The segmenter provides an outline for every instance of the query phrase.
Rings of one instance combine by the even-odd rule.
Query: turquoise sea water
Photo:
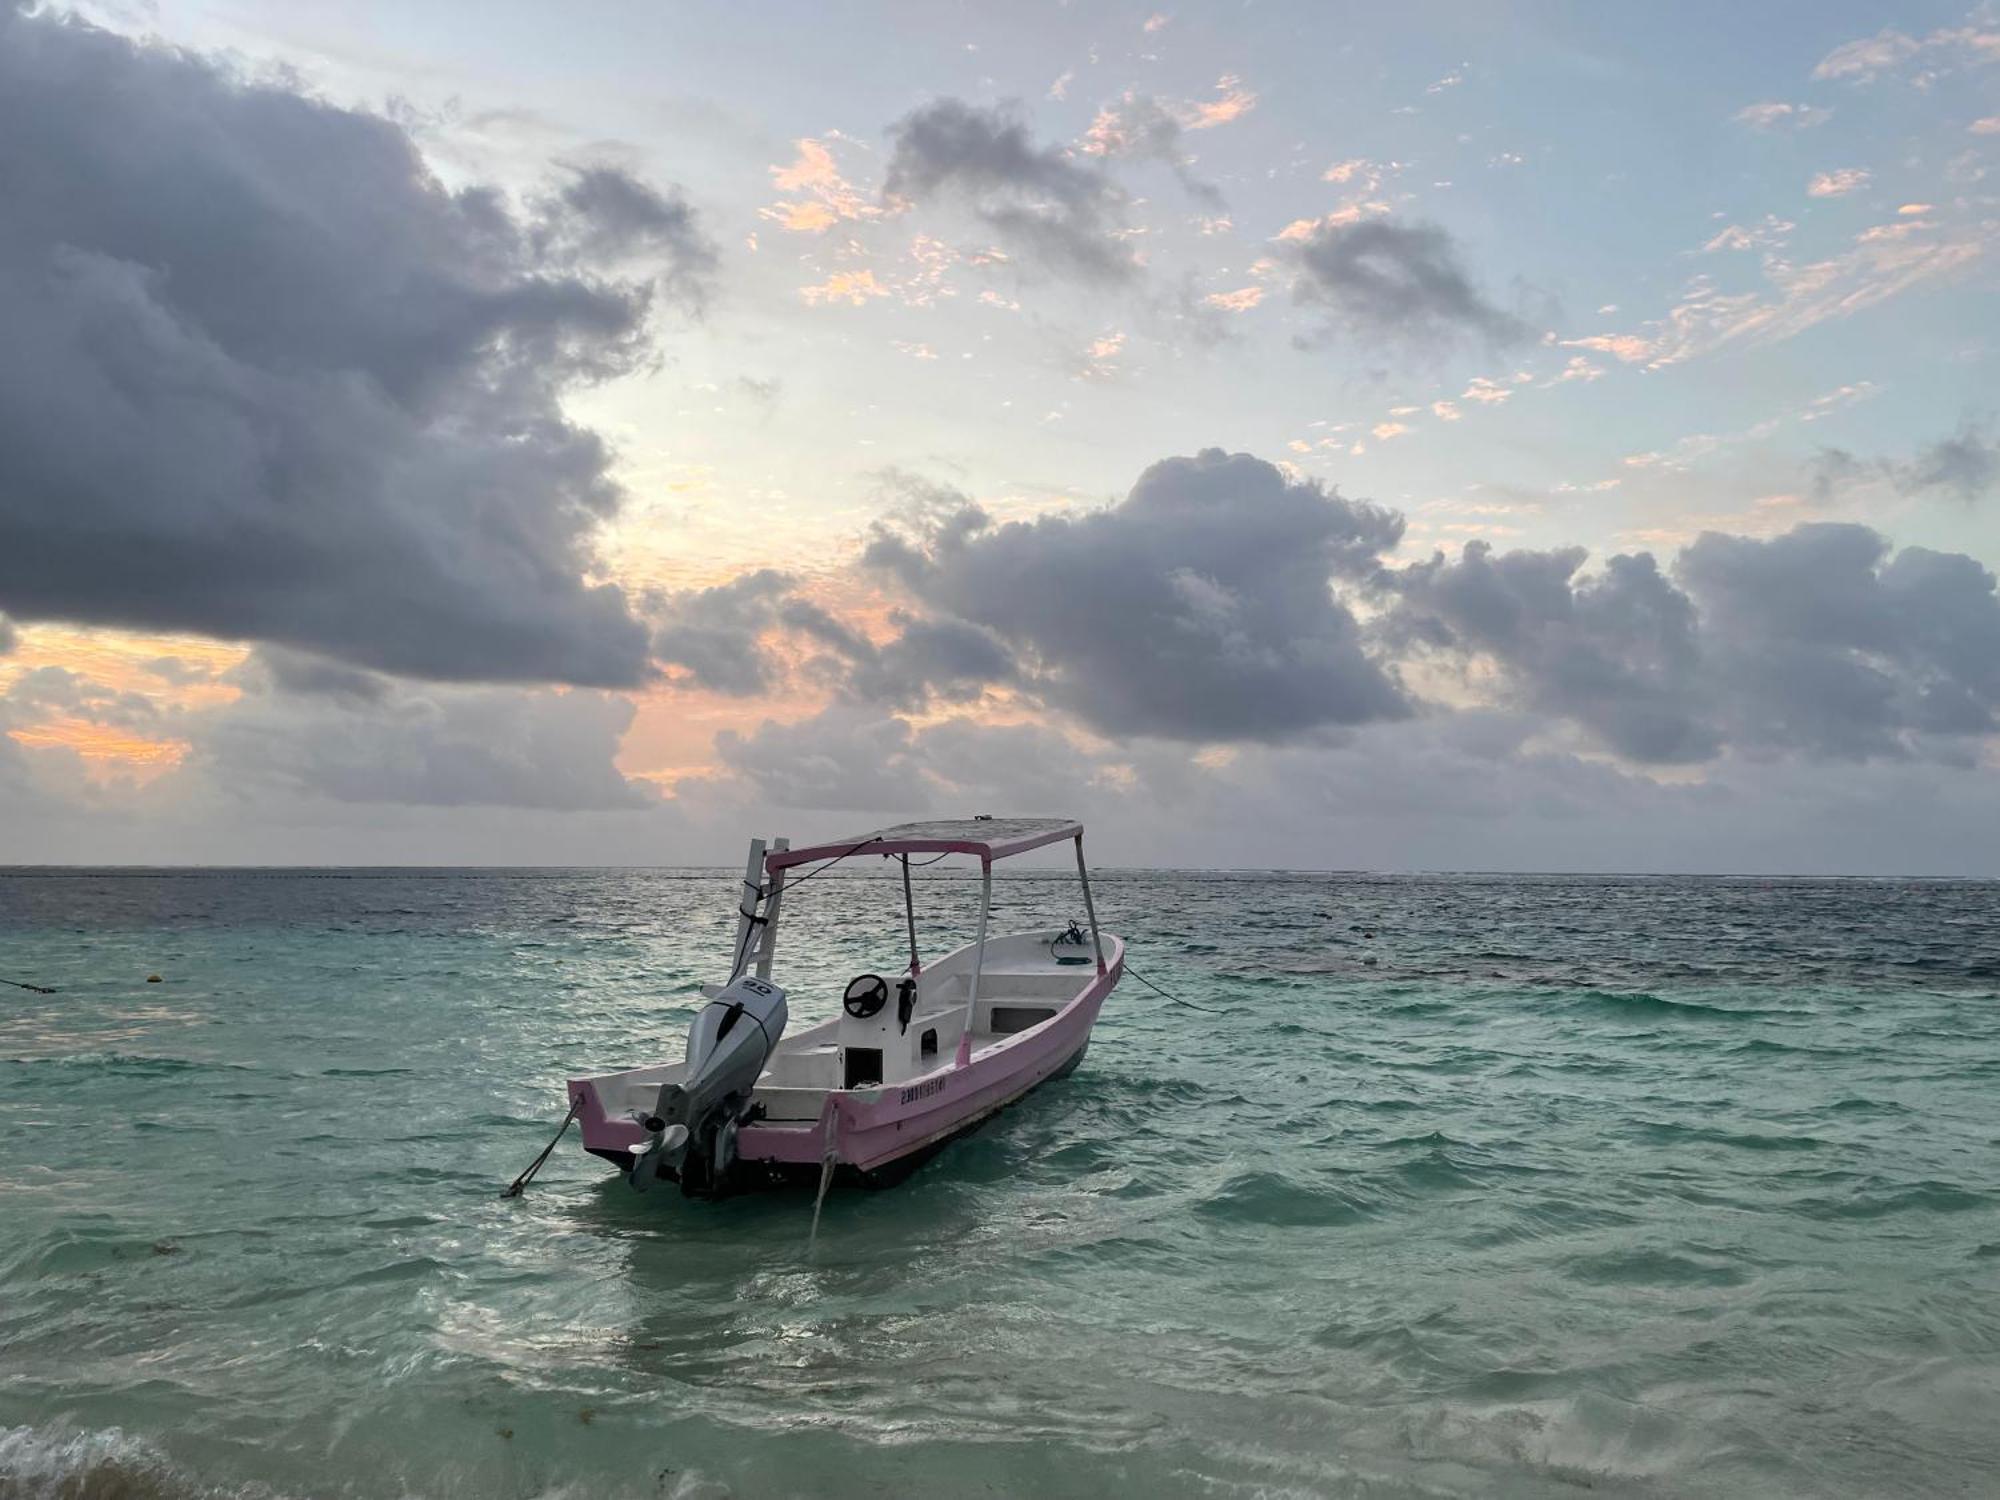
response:
[[[54,997],[0,988],[0,1496],[1424,1495],[1877,1496],[2000,1492],[2000,886],[1966,883],[1104,874],[1099,911],[1144,975],[1220,1015],[1169,1003],[1129,978],[1108,1002],[1087,1061],[890,1191],[835,1193],[811,1248],[809,1193],[703,1204],[633,1193],[569,1139],[522,1200],[497,1195],[553,1130],[563,1077],[677,1053],[687,1013],[729,952],[734,873],[729,872],[0,872],[0,977],[57,986]],[[893,887],[835,872],[789,901],[780,970],[800,1022],[831,1014],[845,976],[898,961]],[[1072,883],[1036,875],[999,883],[1003,930],[1076,915]],[[970,926],[972,883],[926,873],[939,944]]]

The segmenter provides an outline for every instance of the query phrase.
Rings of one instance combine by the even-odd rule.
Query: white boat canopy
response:
[[[910,823],[823,844],[771,851],[765,865],[771,873],[802,864],[868,854],[889,856],[928,853],[977,855],[984,864],[1068,839],[1080,839],[1084,826],[1075,819],[1010,817],[936,820]]]

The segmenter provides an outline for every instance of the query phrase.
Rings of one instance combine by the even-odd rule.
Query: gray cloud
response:
[[[232,794],[247,795],[260,789],[354,804],[587,810],[643,808],[655,800],[644,787],[620,775],[612,761],[635,710],[623,696],[593,691],[403,682],[263,647],[231,675],[244,694],[236,703],[183,718],[180,727],[190,741],[189,769]]]
[[[2000,482],[2000,446],[1986,437],[1984,431],[1968,423],[1957,434],[1926,447],[1918,456],[1907,475],[1907,486],[1917,491],[1943,489],[1969,503],[1991,494]]]
[[[1022,660],[1026,684],[1101,731],[1192,740],[1272,740],[1318,728],[1402,715],[1409,709],[1394,681],[1364,652],[1354,617],[1330,592],[1329,577],[1369,577],[1402,534],[1401,518],[1364,502],[1351,502],[1249,455],[1212,450],[1149,467],[1123,502],[1105,511],[993,526],[967,501],[917,535],[879,529],[864,557],[936,616],[983,628]]]
[[[18,633],[16,628],[4,614],[0,614],[0,656],[9,655],[18,645]]]
[[[961,703],[977,699],[987,686],[1011,681],[1019,670],[1010,650],[990,631],[957,619],[924,619],[897,612],[890,616],[899,633],[880,649],[865,644],[852,655],[844,687],[860,700],[905,710],[919,710],[934,698]]]
[[[168,655],[144,663],[145,670],[171,686],[184,687],[213,681],[215,673],[205,666],[188,662],[177,656]]]
[[[616,374],[648,356],[650,309],[660,296],[687,300],[713,258],[685,205],[606,169],[581,170],[526,216],[488,189],[445,190],[398,125],[235,76],[188,53],[134,43],[75,21],[0,3],[0,178],[8,201],[0,246],[0,601],[17,620],[56,619],[283,643],[379,670],[435,678],[634,684],[646,675],[647,632],[616,587],[588,583],[594,530],[620,503],[603,442],[565,419],[559,397],[575,383]]]
[[[685,627],[660,653],[692,665],[712,651],[742,676],[724,688],[723,665],[702,665],[708,685],[746,693],[769,690],[777,678],[762,638],[785,631],[818,649],[807,670],[833,688],[847,726],[1010,689],[1116,739],[1286,743],[1329,728],[1468,710],[1412,700],[1403,684],[1415,667],[1463,669],[1466,698],[1552,730],[1566,724],[1629,762],[1706,765],[1734,756],[1969,761],[2000,724],[2000,599],[1992,574],[1969,556],[1893,546],[1865,526],[1812,524],[1768,540],[1705,533],[1666,569],[1650,554],[1614,555],[1593,568],[1583,547],[1497,552],[1484,541],[1393,570],[1382,561],[1402,540],[1400,514],[1339,496],[1252,456],[1211,450],[1149,467],[1125,500],[1104,510],[999,524],[962,493],[904,474],[887,476],[897,501],[864,548],[862,562],[890,586],[892,636],[879,644],[767,571],[686,598],[713,636]],[[787,766],[773,734],[749,749]]]
[[[384,703],[392,693],[390,681],[376,674],[320,657],[268,645],[258,650],[245,666],[230,673],[231,681],[254,690],[272,689],[299,698],[322,698],[352,705],[370,705]]]
[[[960,620],[935,620],[893,609],[888,617],[897,634],[880,646],[805,598],[791,598],[779,615],[783,623],[827,651],[817,664],[847,699],[903,710],[919,710],[936,697],[949,702],[972,702],[991,684],[1012,680],[1018,671],[1014,657],[994,634]]]
[[[785,671],[769,645],[774,632],[790,631],[819,649],[820,655],[808,664],[809,674],[831,684],[845,699],[908,710],[922,709],[933,697],[954,702],[974,700],[987,685],[1012,678],[1016,669],[1011,654],[991,633],[961,621],[920,617],[892,609],[889,622],[898,633],[881,646],[796,590],[797,579],[779,570],[760,569],[713,587],[652,597],[647,608],[657,623],[652,649],[659,661],[684,668],[693,681],[709,690],[746,698],[778,688]]]
[[[1935,442],[1918,455],[1907,477],[1911,490],[1945,490],[1968,503],[1988,497],[2000,483],[2000,444],[1995,444],[1982,431],[1967,424],[1952,436]]]
[[[1770,541],[1708,533],[1682,551],[1674,572],[1701,613],[1705,657],[1737,744],[1795,749],[1826,757],[1854,759],[1902,755],[1925,749],[1924,736],[1990,735],[2000,706],[2000,603],[1993,575],[1970,557],[1911,546],[1893,554],[1888,540],[1864,525],[1821,523],[1801,526]]]
[[[1982,500],[2000,486],[2000,445],[1989,439],[1983,426],[1966,420],[1955,434],[1925,446],[1912,460],[1862,459],[1845,449],[1831,448],[1822,451],[1809,467],[1815,493],[1823,499],[1854,483],[1885,482],[1904,495],[1918,496],[1941,491],[1969,504]]]
[[[658,621],[651,646],[658,660],[685,668],[696,683],[713,691],[744,697],[769,690],[775,681],[776,667],[760,639],[777,619],[777,605],[792,592],[792,577],[775,569],[761,569],[713,587],[661,595],[649,601],[649,609]]]
[[[1765,540],[1707,532],[1679,554],[1669,579],[1649,555],[1613,557],[1599,575],[1580,577],[1583,549],[1495,554],[1483,543],[1470,543],[1455,562],[1441,556],[1385,576],[1396,602],[1381,624],[1395,651],[1438,650],[1499,666],[1507,701],[1580,725],[1606,746],[1637,762],[1707,762],[1728,751],[1757,756],[1785,752],[1834,761],[1917,756],[1965,761],[1968,741],[2000,726],[2000,602],[1993,575],[1968,556],[1912,547],[1895,552],[1886,538],[1861,525],[1820,523]]]
[[[1577,580],[1586,550],[1516,551],[1496,556],[1486,542],[1468,542],[1455,562],[1440,554],[1394,575],[1399,602],[1386,627],[1401,643],[1447,647],[1492,659],[1504,668],[1513,695],[1523,706],[1581,723],[1620,753],[1645,763],[1705,760],[1719,749],[1719,735],[1701,719],[1700,650],[1695,612],[1689,600],[1662,575],[1650,555],[1612,557],[1599,577]]]
[[[725,730],[715,737],[718,756],[734,774],[750,780],[772,803],[785,808],[908,813],[927,808],[931,794],[912,755],[912,735],[909,723],[852,706],[837,705],[802,723],[782,724],[768,720],[748,734]]]
[[[950,813],[991,806],[1056,810],[1084,792],[1113,786],[1103,767],[1058,731],[1038,724],[988,725],[952,718],[918,729],[903,718],[844,703],[797,724],[766,723],[750,734],[719,736],[718,746],[731,768],[774,804],[788,808],[841,810],[854,814]]]
[[[1036,145],[1021,120],[1002,108],[983,108],[948,97],[916,109],[890,129],[892,147],[882,195],[889,204],[919,205],[955,201],[965,206],[1009,247],[1058,272],[1092,282],[1117,282],[1136,275],[1136,263],[1118,235],[1126,205],[1126,195],[1103,173],[1079,165],[1059,147]]]
[[[696,212],[677,190],[664,193],[614,167],[569,167],[567,182],[539,203],[539,220],[530,232],[537,249],[549,260],[587,271],[608,266],[647,268],[663,295],[696,311],[705,304],[709,280],[717,266],[717,254],[701,229]]]
[[[58,665],[47,665],[22,672],[0,698],[10,720],[18,723],[53,715],[74,717],[97,725],[140,731],[156,729],[162,717],[159,708],[145,695],[111,688]]]
[[[1320,223],[1302,240],[1283,247],[1297,271],[1292,287],[1296,302],[1326,308],[1329,321],[1323,337],[1348,337],[1364,344],[1433,348],[1472,338],[1497,346],[1520,341],[1530,332],[1521,320],[1492,303],[1472,282],[1451,236],[1440,226],[1372,218],[1351,224]]]
[[[1330,494],[1254,457],[1212,451],[1152,466],[1124,502],[1103,511],[998,525],[962,494],[906,481],[898,520],[878,525],[862,559],[923,612],[910,622],[954,623],[983,631],[968,684],[1008,683],[1106,734],[1216,742],[1285,741],[1317,728],[1397,718],[1411,712],[1400,669],[1418,663],[1468,667],[1467,694],[1552,724],[1570,724],[1625,759],[1644,764],[1706,764],[1731,755],[1794,755],[1823,760],[1916,757],[1964,763],[2000,724],[2000,600],[1993,575],[1970,556],[1893,545],[1866,526],[1810,524],[1768,540],[1705,533],[1666,570],[1649,554],[1613,556],[1593,569],[1583,547],[1497,552],[1484,541],[1395,570],[1381,562],[1403,535],[1399,514]],[[906,711],[924,703],[937,675],[870,695],[854,672],[851,696]],[[1923,475],[1938,471],[1937,444],[1901,468]],[[1364,632],[1349,607],[1357,597],[1379,604]],[[843,648],[852,663],[874,648]]]
[[[822,647],[825,654],[813,664],[847,699],[906,710],[922,709],[934,697],[953,702],[974,701],[990,684],[1012,679],[1017,666],[1005,646],[988,632],[957,620],[921,618],[900,610],[891,610],[888,622],[899,632],[881,647],[810,600],[795,597],[787,601],[779,616],[784,625]]]
[[[1189,195],[1214,211],[1227,206],[1217,186],[1199,177],[1181,148],[1185,130],[1179,118],[1166,106],[1150,95],[1128,93],[1117,107],[1106,107],[1093,125],[1089,140],[1090,148],[1107,159],[1150,160],[1166,164]]]

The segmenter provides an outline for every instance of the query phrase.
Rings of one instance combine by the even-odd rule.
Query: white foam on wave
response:
[[[220,1500],[224,1497],[253,1497],[257,1500],[285,1500],[263,1485],[223,1486],[202,1482],[178,1468],[154,1445],[119,1428],[85,1429],[0,1426],[0,1500]],[[568,1482],[534,1492],[528,1500],[607,1500],[607,1495],[628,1494],[648,1500],[728,1500],[732,1492],[724,1482],[697,1469],[661,1470],[646,1487],[608,1491],[599,1483]],[[426,1494],[455,1497],[488,1492],[461,1481],[408,1492],[408,1500],[425,1500]]]
[[[62,1496],[62,1500],[87,1500],[94,1496],[170,1495],[187,1492],[189,1487],[177,1481],[164,1456],[148,1443],[115,1427],[80,1431],[13,1427],[0,1429],[0,1494],[32,1500]]]

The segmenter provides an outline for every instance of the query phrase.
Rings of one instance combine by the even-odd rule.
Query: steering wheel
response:
[[[876,974],[865,974],[850,980],[843,997],[843,1008],[848,1015],[859,1020],[866,1020],[880,1012],[887,1003],[889,996],[889,988],[885,979]]]

